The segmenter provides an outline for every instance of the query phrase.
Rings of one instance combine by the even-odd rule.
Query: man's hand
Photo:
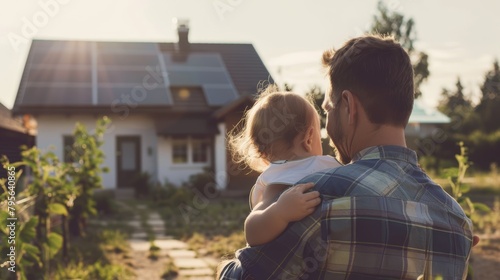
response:
[[[276,203],[277,210],[280,214],[279,215],[284,218],[286,222],[298,221],[314,212],[315,208],[321,201],[320,195],[318,191],[305,192],[315,185],[312,183],[306,183],[293,186],[282,193]]]

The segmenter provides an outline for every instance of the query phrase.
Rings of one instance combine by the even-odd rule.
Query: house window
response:
[[[63,136],[63,156],[64,162],[68,162],[66,163],[72,162],[74,161],[72,153],[74,141],[74,137],[70,135],[67,135]]]
[[[193,139],[192,142],[192,162],[195,163],[204,163],[208,162],[208,158],[209,148],[208,141],[205,139]]]
[[[173,163],[178,163],[176,164],[183,163],[187,163],[188,161],[188,143],[186,140],[180,139],[174,139],[173,143],[172,150]]]
[[[172,144],[172,162],[175,164],[193,164],[208,163],[210,160],[210,143],[209,139],[205,138],[195,138],[188,137],[184,138],[174,138]]]

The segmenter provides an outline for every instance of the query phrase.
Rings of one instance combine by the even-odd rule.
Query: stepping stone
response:
[[[148,234],[145,232],[136,232],[138,233],[133,233],[131,237],[131,239],[141,239],[143,240],[148,238]]]
[[[184,277],[191,277],[188,279],[193,279],[192,276],[210,276],[214,275],[214,271],[212,269],[206,268],[198,268],[196,269],[190,269],[180,270],[179,272],[179,276]]]
[[[156,227],[151,227],[151,229],[155,234],[155,235],[164,233],[165,232],[165,228],[160,226],[161,227],[157,226],[154,226]]]
[[[166,240],[155,240],[155,245],[162,249],[172,250],[175,249],[187,249],[188,245],[184,242],[177,240],[170,239]]]
[[[184,250],[180,249],[182,250],[169,250],[167,254],[172,258],[195,258],[196,256],[196,252],[191,250]]]
[[[106,226],[110,224],[106,221],[94,220],[89,220],[88,223],[94,225],[99,225]]]
[[[161,217],[158,213],[154,212],[152,213],[150,213],[149,218],[151,220],[161,220],[163,221]]]
[[[177,267],[182,270],[182,269],[201,268],[208,268],[208,265],[203,260],[195,258],[174,258],[173,261],[176,267]]]
[[[149,241],[139,240],[135,240],[131,239],[133,240],[128,240],[131,248],[134,251],[149,251],[150,247],[150,243]]]
[[[142,222],[137,220],[130,220],[132,221],[128,221],[127,224],[133,227],[138,228],[142,228]]]
[[[147,222],[150,226],[160,226],[164,227],[165,225],[164,221],[159,219],[153,219],[149,218]]]
[[[161,233],[156,233],[155,235],[155,239],[158,240],[172,240],[173,238],[173,236],[169,235],[165,235],[165,233],[163,232]]]

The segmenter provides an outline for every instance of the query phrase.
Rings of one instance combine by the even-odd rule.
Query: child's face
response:
[[[313,116],[312,125],[313,129],[312,144],[312,150],[311,152],[315,155],[322,155],[323,153],[321,139],[321,130],[320,117],[317,113],[313,108]]]

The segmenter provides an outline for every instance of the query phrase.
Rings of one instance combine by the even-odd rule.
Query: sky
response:
[[[370,26],[375,14],[378,0],[311,0],[114,0],[0,0],[0,102],[11,109],[13,105],[32,38],[43,39],[122,41],[177,42],[177,34],[172,23],[173,18],[184,18],[190,21],[189,41],[195,43],[252,43],[277,83],[290,83],[296,92],[304,92],[313,85],[321,85],[324,89],[325,80],[320,60],[323,51],[332,47],[337,48],[349,39],[363,34]],[[494,60],[500,58],[500,1],[494,0],[469,1],[460,0],[383,0],[388,7],[414,19],[417,33],[416,49],[429,54],[430,78],[422,87],[424,103],[430,106],[437,106],[443,88],[454,89],[457,77],[461,78],[466,94],[477,100],[485,73],[492,69]]]

